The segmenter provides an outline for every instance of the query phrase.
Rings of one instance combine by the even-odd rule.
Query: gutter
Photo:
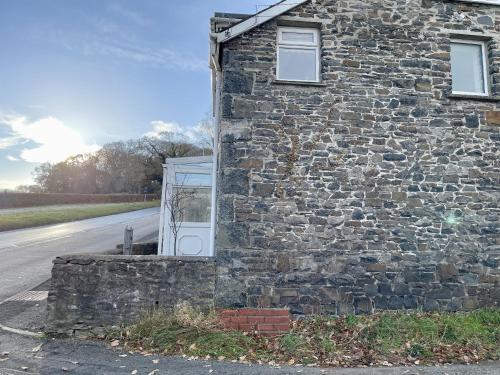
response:
[[[222,84],[222,69],[219,62],[220,52],[220,43],[217,42],[217,34],[211,33],[210,36],[210,66],[212,73],[212,100],[214,120],[213,145],[213,156],[212,177],[211,214],[210,245],[211,255],[215,256],[215,244],[217,217],[217,185],[218,159],[219,143],[220,121],[221,92]]]

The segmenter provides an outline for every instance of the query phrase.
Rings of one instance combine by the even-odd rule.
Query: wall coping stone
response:
[[[169,256],[147,255],[119,255],[97,254],[76,254],[72,255],[57,256],[53,261],[54,264],[62,264],[67,263],[80,264],[83,262],[116,262],[116,261],[128,263],[162,261],[192,263],[214,263],[216,258],[210,257]]]

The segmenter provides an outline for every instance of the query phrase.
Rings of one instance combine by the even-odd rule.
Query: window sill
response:
[[[480,95],[464,94],[450,94],[449,93],[448,98],[452,99],[463,100],[471,100],[484,101],[488,101],[493,102],[500,101],[500,96],[484,96]]]
[[[274,80],[270,83],[274,84],[283,85],[289,85],[306,86],[325,87],[326,87],[326,84],[321,82],[305,81],[298,81],[280,80]]]

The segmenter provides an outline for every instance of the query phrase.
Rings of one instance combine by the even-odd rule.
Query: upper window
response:
[[[488,95],[488,74],[486,48],[484,41],[462,40],[452,40],[451,45],[451,60],[452,90],[453,94]]]
[[[319,30],[315,29],[303,28],[279,27],[278,32],[277,65],[277,79],[281,80],[309,82],[319,82],[320,76],[320,59],[319,36]]]

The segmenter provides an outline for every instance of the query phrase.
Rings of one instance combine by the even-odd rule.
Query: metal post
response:
[[[123,255],[132,255],[133,237],[133,228],[128,226],[125,228],[124,235]]]

